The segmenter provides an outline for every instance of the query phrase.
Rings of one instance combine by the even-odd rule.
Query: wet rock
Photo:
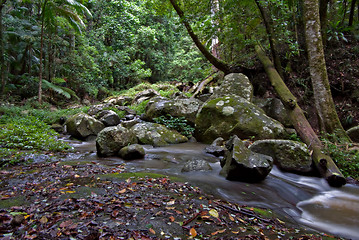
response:
[[[133,120],[125,120],[121,122],[121,125],[124,127],[129,129],[138,123],[140,123],[144,121],[138,118],[134,118]]]
[[[283,125],[277,121],[267,116],[263,110],[243,98],[236,96],[228,96],[211,100],[205,103],[197,114],[195,135],[198,141],[210,143],[216,138],[221,137],[227,139],[234,134],[243,139],[253,138],[258,139],[269,139],[284,138],[287,134]]]
[[[308,173],[312,171],[312,159],[309,151],[307,147],[304,143],[288,140],[283,140],[270,139],[266,140],[262,140],[256,141],[248,148],[252,151],[263,154],[271,156],[273,158],[274,162],[279,168],[285,171],[300,173]]]
[[[240,96],[248,101],[252,101],[253,93],[253,87],[247,76],[243,74],[239,73],[232,73],[225,76],[223,81],[220,86],[214,89],[214,92],[212,97],[211,95],[211,99],[232,95]]]
[[[198,159],[195,159],[187,161],[181,171],[184,172],[201,171],[211,171],[212,169],[212,168],[208,162],[204,160]]]
[[[265,179],[271,170],[273,165],[273,159],[269,156],[253,152],[246,148],[243,142],[236,136],[235,136],[230,139],[226,145],[228,149],[223,160],[221,160],[221,166],[223,167],[220,173],[224,177],[229,180],[248,182],[259,182]]]
[[[106,127],[110,126],[114,126],[118,125],[121,121],[120,118],[117,113],[111,110],[104,110],[100,112],[98,118]]]
[[[187,137],[184,136],[180,134],[176,131],[167,129],[165,126],[159,124],[147,122],[142,122],[144,123],[138,123],[131,128],[130,131],[134,132],[134,133],[138,139],[138,141],[142,144],[147,144],[155,146],[164,146],[169,144],[173,144],[186,142],[188,141]]]
[[[351,128],[348,130],[347,131],[348,136],[352,139],[351,140],[358,143],[359,141],[359,126],[358,126]]]
[[[141,145],[137,144],[132,144],[134,145],[131,145],[124,147],[119,151],[119,155],[122,159],[127,160],[142,159],[145,155],[145,151],[143,147]]]
[[[160,96],[160,94],[156,91],[153,89],[149,89],[142,91],[136,94],[132,102],[132,104],[136,104],[136,105],[141,103],[142,102],[158,96]]]
[[[225,141],[222,137],[218,137],[220,138],[215,139],[209,147],[208,145],[205,149],[205,152],[209,154],[213,155],[217,157],[224,156],[225,152],[226,149],[224,145]]]
[[[145,118],[151,121],[155,118],[162,116],[164,116],[168,114],[174,117],[183,117],[187,120],[189,124],[194,125],[196,117],[196,115],[200,108],[203,103],[197,99],[184,98],[178,99],[170,99],[161,97],[157,97],[150,100],[147,105],[146,108]]]
[[[137,143],[137,139],[134,133],[120,125],[117,126],[109,127],[103,129],[98,135],[96,139],[96,143],[97,155],[102,156],[112,156],[117,154],[121,148],[122,148],[131,144],[133,144]]]
[[[66,128],[67,133],[68,133],[72,136],[79,139],[85,139],[90,136],[92,135],[96,135],[105,127],[103,123],[92,117],[84,113],[79,113],[71,117],[65,122]]]

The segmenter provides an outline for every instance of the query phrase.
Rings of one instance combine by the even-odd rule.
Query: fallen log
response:
[[[263,65],[272,85],[288,112],[291,122],[304,143],[306,143],[308,147],[312,152],[312,159],[321,176],[326,179],[329,185],[335,187],[340,187],[346,184],[346,179],[340,171],[331,157],[323,153],[324,147],[322,143],[306,118],[302,110],[297,103],[296,99],[285,84],[283,80],[275,69],[273,64],[263,51],[261,47],[257,45],[255,48],[257,55]]]
[[[202,92],[206,86],[214,80],[215,80],[215,76],[216,77],[218,72],[215,72],[211,74],[203,80],[201,82],[197,87],[195,90],[195,92],[191,97],[191,98],[195,98],[198,94],[202,93]]]

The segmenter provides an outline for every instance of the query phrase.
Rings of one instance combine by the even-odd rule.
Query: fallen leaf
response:
[[[149,230],[152,234],[156,234],[156,233],[151,227]]]
[[[171,222],[174,222],[175,220],[176,219],[172,216],[169,217],[169,218]]]
[[[190,229],[190,234],[192,237],[196,237],[197,235],[197,233],[195,229],[193,228]]]
[[[122,194],[126,192],[126,189],[123,189],[118,192],[121,194]]]
[[[216,218],[220,217],[219,216],[218,212],[216,211],[218,210],[213,209],[212,208],[209,212],[210,215]]]
[[[70,220],[66,221],[65,221],[60,224],[61,229],[62,228],[65,228],[71,225],[72,223],[72,221]]]
[[[44,216],[39,220],[40,222],[40,223],[44,224],[48,222],[48,220],[46,216]]]
[[[175,200],[170,200],[172,201],[167,202],[167,205],[174,205],[175,204]]]

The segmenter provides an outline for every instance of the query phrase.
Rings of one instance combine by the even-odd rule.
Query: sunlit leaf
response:
[[[190,229],[190,234],[192,237],[196,237],[197,235],[197,231],[193,228]]]
[[[213,209],[212,208],[209,212],[210,215],[216,218],[220,217],[219,216],[218,212],[216,211],[218,210]]]

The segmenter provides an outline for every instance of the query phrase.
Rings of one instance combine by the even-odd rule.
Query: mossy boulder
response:
[[[137,143],[137,139],[134,133],[131,131],[125,128],[120,125],[116,126],[104,128],[101,132],[100,131],[96,139],[96,143],[97,155],[102,156],[110,156],[117,155],[120,149],[126,146]]]
[[[219,87],[215,88],[213,95],[211,98],[212,99],[225,96],[234,95],[239,96],[249,101],[251,101],[253,96],[253,87],[247,76],[241,73],[232,73],[225,76],[223,81]]]
[[[162,116],[164,116],[168,114],[174,117],[183,117],[187,120],[189,124],[194,125],[196,117],[196,115],[203,103],[199,99],[185,98],[170,99],[162,97],[157,97],[150,100],[147,104],[146,109],[145,118],[151,121],[155,118]]]
[[[299,173],[308,173],[312,171],[312,159],[309,151],[307,147],[304,143],[288,140],[268,139],[266,140],[262,140],[256,141],[248,148],[252,151],[263,154],[271,156],[276,164],[281,170]]]
[[[245,99],[237,96],[228,96],[210,100],[205,103],[197,114],[195,125],[195,138],[201,142],[210,143],[217,138],[220,137],[227,139],[233,135],[236,135],[243,139],[253,138],[258,139],[270,139],[283,138],[286,134],[284,126],[277,121],[267,116],[262,109],[251,103]]]
[[[83,140],[92,135],[93,136],[97,135],[101,130],[105,128],[104,124],[93,117],[90,116],[84,113],[79,113],[71,117],[65,122],[66,128],[67,133],[76,138]]]
[[[162,125],[155,123],[148,122],[144,122],[142,123],[138,123],[132,127],[131,127],[130,131],[131,131],[135,134],[138,139],[139,143],[144,144],[146,144],[154,146],[163,146],[171,144],[183,143],[188,141],[188,138],[173,130],[171,130]]]
[[[259,182],[264,180],[271,170],[273,165],[273,159],[269,156],[253,152],[248,149],[245,145],[237,136],[233,136],[226,145],[228,151],[227,151],[223,160],[221,160],[221,166],[223,167],[220,173],[224,177],[229,180],[235,181],[250,182]]]
[[[103,110],[97,115],[97,119],[101,121],[106,127],[110,126],[114,126],[118,125],[121,121],[121,120],[117,113],[112,110]]]
[[[119,155],[122,159],[127,160],[142,159],[145,155],[145,151],[143,147],[141,145],[137,144],[133,144],[122,148],[119,152]]]

